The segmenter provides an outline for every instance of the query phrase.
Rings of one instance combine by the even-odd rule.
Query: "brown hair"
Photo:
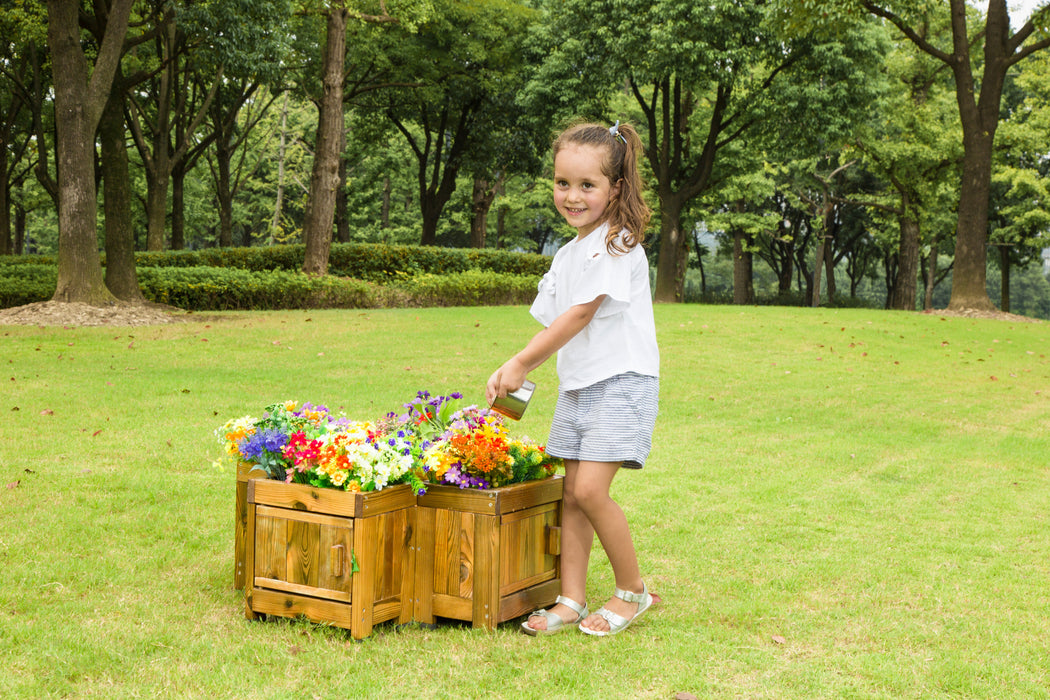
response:
[[[630,125],[618,124],[617,136],[607,127],[598,124],[584,123],[568,128],[554,140],[552,148],[555,158],[563,147],[570,145],[589,146],[605,149],[607,156],[600,167],[612,186],[620,183],[619,195],[609,203],[605,213],[605,221],[609,223],[606,245],[610,253],[625,253],[643,242],[651,213],[642,196],[643,184],[638,166],[638,160],[643,148],[638,132]],[[625,229],[621,245],[616,236]]]

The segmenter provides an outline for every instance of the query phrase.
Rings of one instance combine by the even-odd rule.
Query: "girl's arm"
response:
[[[606,295],[600,295],[590,302],[573,306],[558,317],[547,327],[537,333],[529,342],[524,349],[510,359],[491,375],[486,386],[486,399],[491,404],[494,400],[520,388],[528,373],[541,365],[582,330],[591,321]]]

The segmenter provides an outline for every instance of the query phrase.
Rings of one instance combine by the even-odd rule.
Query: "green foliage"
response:
[[[265,248],[235,248],[136,254],[140,287],[148,300],[190,310],[321,308],[371,308],[391,306],[466,306],[531,303],[538,280],[549,266],[549,258],[539,255],[490,250],[356,244],[333,245],[329,276],[311,277],[300,273],[304,246],[276,246]],[[49,299],[54,292],[57,276],[55,260],[47,257],[0,256],[0,309]]]
[[[535,298],[538,276],[502,274],[479,270],[469,270],[460,273],[441,275],[425,273],[401,280],[393,285],[409,294],[414,305],[430,307],[455,306],[482,306],[530,303]]]
[[[433,247],[355,243],[343,244],[332,244],[328,271],[331,275],[378,282],[420,273],[445,274],[474,270],[483,270],[516,275],[543,275],[549,267],[550,259],[542,255],[490,249],[456,249]],[[255,271],[279,270],[296,271],[303,267],[304,245],[279,245],[264,247],[238,248],[217,248],[194,251],[141,252],[136,254],[137,267],[188,267],[207,266]]]
[[[51,259],[38,260],[34,258],[20,258],[4,255],[0,260],[0,308],[16,306],[47,300],[54,294],[57,282],[57,265]]]
[[[306,308],[362,308],[375,306],[375,298],[369,285],[361,281],[329,277],[312,277],[301,273],[281,271],[250,272],[246,270],[205,267],[183,267],[179,268],[145,268],[139,271],[140,287],[148,300],[190,310],[273,309]]]

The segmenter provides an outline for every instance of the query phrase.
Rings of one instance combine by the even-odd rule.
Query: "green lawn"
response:
[[[508,623],[492,634],[451,622],[432,629],[384,624],[360,644],[342,630],[290,621],[247,622],[240,594],[232,590],[235,474],[214,466],[220,450],[212,432],[226,421],[286,398],[323,403],[354,418],[375,418],[426,390],[462,392],[480,402],[487,375],[538,329],[524,307],[225,314],[162,326],[71,328],[0,326],[0,483],[0,697],[207,698],[672,698],[681,691],[703,698],[1050,698],[1050,326],[1041,324],[880,311],[690,306],[657,307],[663,367],[661,410],[653,453],[643,472],[621,474],[613,488],[630,519],[645,577],[664,602],[623,635],[601,641],[576,633],[529,639]],[[553,362],[534,373],[538,394],[514,432],[545,440],[557,388]],[[597,548],[591,566],[590,603],[600,605],[613,589],[608,562]]]

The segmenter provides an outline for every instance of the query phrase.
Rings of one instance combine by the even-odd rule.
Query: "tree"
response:
[[[59,202],[59,247],[57,284],[53,300],[94,304],[114,303],[115,299],[104,283],[96,233],[97,201],[94,168],[95,132],[110,92],[128,25],[133,0],[113,0],[108,7],[106,29],[94,63],[90,69],[81,41],[79,26],[79,3],[66,0],[48,0],[48,38],[54,69],[54,79]]]
[[[861,5],[869,12],[890,22],[920,49],[948,66],[952,72],[963,135],[963,158],[950,309],[994,309],[986,289],[986,273],[989,209],[993,146],[999,121],[1003,88],[1009,69],[1027,57],[1050,46],[1050,36],[1036,34],[1036,27],[1050,19],[1050,5],[1044,6],[1015,33],[1011,33],[1006,0],[989,0],[982,24],[971,20],[965,0],[949,0],[952,44],[950,49],[939,47],[928,38],[925,31],[929,6],[916,0],[893,2],[861,0]],[[974,73],[975,50],[983,43],[979,77]]]
[[[958,110],[954,105],[950,75],[945,66],[901,39],[884,63],[890,87],[875,112],[879,117],[865,121],[847,149],[848,157],[858,157],[862,167],[874,177],[868,197],[857,195],[853,201],[874,210],[877,217],[896,227],[896,237],[879,236],[887,254],[888,309],[915,310],[918,296],[918,277],[924,225],[931,225],[938,206],[937,195],[948,178],[958,178],[955,168],[962,155],[959,140]],[[947,24],[929,26],[927,33],[949,32]]]

